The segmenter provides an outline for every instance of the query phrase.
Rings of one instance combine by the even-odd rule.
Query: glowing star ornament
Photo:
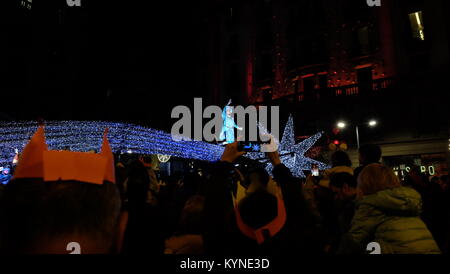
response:
[[[283,137],[280,143],[277,139],[273,140],[279,145],[279,152],[282,163],[291,170],[292,174],[297,177],[305,177],[303,170],[310,170],[313,164],[317,165],[320,170],[328,169],[329,166],[321,162],[305,157],[305,153],[322,137],[322,131],[297,144],[295,143],[295,139],[293,118],[291,114],[284,129]],[[264,153],[249,153],[247,157],[260,160],[262,162],[266,163],[266,169],[270,174],[273,168],[271,163],[267,161]],[[259,126],[261,134],[270,134],[260,124]]]

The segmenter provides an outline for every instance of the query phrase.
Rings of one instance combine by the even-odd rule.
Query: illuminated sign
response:
[[[32,0],[21,0],[21,6],[26,8],[30,10],[31,10],[32,4]]]
[[[426,173],[428,170],[429,175],[434,176],[432,175],[436,175],[436,171],[434,166],[432,165],[428,166],[420,166],[420,172],[422,173]],[[405,169],[408,173],[409,172],[411,171],[411,167],[407,166],[406,165]]]
[[[81,7],[81,0],[67,0],[67,5],[70,7]]]
[[[367,5],[370,7],[380,7],[381,5],[381,0],[367,0]]]

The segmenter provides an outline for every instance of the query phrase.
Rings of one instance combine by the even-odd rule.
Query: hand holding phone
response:
[[[221,157],[221,161],[230,162],[228,163],[233,163],[236,159],[245,154],[245,152],[239,151],[238,146],[238,142],[234,142],[234,143],[229,144],[226,146],[224,151]]]

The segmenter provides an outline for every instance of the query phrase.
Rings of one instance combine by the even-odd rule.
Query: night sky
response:
[[[214,62],[218,59],[216,54],[228,46],[216,37],[229,35],[216,23],[221,14],[229,11],[229,7],[243,5],[241,1],[141,1],[137,3],[126,1],[82,0],[82,7],[68,8],[65,0],[52,1],[34,0],[31,12],[20,6],[20,0],[6,0],[1,2],[0,15],[1,24],[0,47],[0,83],[1,101],[0,118],[14,120],[35,120],[39,118],[46,120],[108,120],[133,122],[169,131],[173,121],[170,117],[171,109],[179,104],[193,107],[193,97],[202,97],[205,105],[218,103],[224,105],[227,99],[244,92],[242,87],[234,83],[231,76],[221,80],[220,98],[214,98]],[[402,89],[375,105],[372,101],[366,103],[350,99],[330,105],[336,113],[348,111],[349,115],[365,117],[367,112],[386,120],[395,128],[400,125],[410,128],[431,126],[438,129],[448,123],[448,108],[442,107],[446,100],[435,100],[449,95],[439,87],[446,84],[448,68],[424,78],[434,80],[418,85],[413,82],[417,75],[402,75]],[[301,125],[296,128],[308,129],[303,134],[310,134],[330,127],[338,117],[327,117],[320,115],[330,112],[326,106],[311,104],[298,108],[295,104],[283,108],[284,121],[289,113],[293,113]],[[326,17],[320,7],[329,2],[305,2],[298,7],[299,12],[311,4],[317,14],[304,17],[295,15],[294,23],[301,27],[287,29],[288,45],[295,42],[291,37],[308,30],[316,36],[321,33],[322,17]],[[302,40],[296,53],[290,52],[287,64],[288,68],[329,59],[323,45],[314,47]],[[260,9],[265,5],[270,8],[270,1],[265,1],[254,10],[261,33],[257,33],[257,52],[271,51],[274,46],[269,29],[261,19],[271,18],[272,9]],[[263,60],[271,61],[271,54],[261,55],[255,70],[256,78],[273,78],[273,64]],[[355,12],[365,1],[342,1],[347,4],[344,22],[358,20],[368,14]],[[227,64],[236,72],[245,65]],[[218,64],[215,69],[224,71],[228,69],[224,64]],[[412,43],[404,39],[404,48],[409,49]],[[354,114],[358,108],[364,112],[358,115]],[[230,47],[237,53],[239,48]],[[321,57],[311,60],[306,57]],[[414,57],[413,62],[422,60]]]
[[[6,9],[2,9],[3,26],[8,28],[7,44],[1,49],[7,51],[8,62],[3,89],[14,103],[5,107],[3,112],[12,113],[12,119],[35,119],[39,117],[46,119],[96,119],[138,121],[163,129],[170,120],[170,110],[178,104],[193,104],[193,96],[203,97],[208,93],[207,80],[207,45],[208,41],[207,6],[200,7],[202,2],[178,4],[168,3],[164,5],[151,1],[138,4],[131,4],[127,1],[88,1],[84,0],[81,8],[65,8],[65,1],[49,4],[43,3],[48,1],[34,1],[31,13],[13,1],[8,2]],[[58,12],[58,7],[62,7],[62,13]]]

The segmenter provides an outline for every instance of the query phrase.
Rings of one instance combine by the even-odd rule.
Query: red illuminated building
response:
[[[444,0],[430,1],[416,0],[412,1],[384,0],[381,7],[370,7],[362,0],[329,1],[325,0],[305,1],[250,1],[221,1],[222,5],[210,18],[215,18],[216,25],[209,30],[215,41],[211,48],[210,63],[214,76],[210,82],[216,104],[220,104],[230,97],[243,104],[270,105],[280,105],[285,113],[294,113],[300,135],[308,135],[320,130],[329,131],[331,143],[333,139],[332,129],[337,121],[343,119],[352,124],[363,124],[373,118],[381,120],[377,129],[360,128],[362,143],[376,143],[382,145],[386,157],[396,157],[402,155],[427,155],[438,152],[445,161],[449,131],[448,94],[449,38],[449,2]],[[342,140],[349,143],[354,164],[357,165],[356,144],[354,130],[347,130],[341,133]]]

